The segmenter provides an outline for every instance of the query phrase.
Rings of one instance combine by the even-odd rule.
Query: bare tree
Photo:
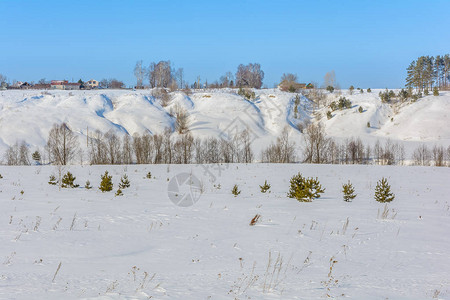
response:
[[[173,147],[173,143],[171,139],[171,134],[172,132],[170,128],[165,128],[163,135],[164,159],[164,163],[168,164],[172,163],[172,158],[173,152],[172,154]]]
[[[445,151],[443,146],[439,146],[435,145],[434,146],[432,150],[432,155],[435,167],[436,166],[444,166],[444,155]]]
[[[234,77],[232,73],[230,72],[226,72],[225,75],[221,76],[220,79],[220,86],[224,88],[225,87],[232,87],[232,84],[234,80]]]
[[[110,164],[120,164],[121,162],[121,144],[120,140],[115,133],[110,130],[106,133],[104,137],[106,142],[106,148],[108,160],[109,165]]]
[[[163,159],[163,136],[162,136],[158,134],[154,134],[153,137],[153,142],[155,154],[154,157],[154,163],[157,164],[162,163]]]
[[[155,87],[159,87],[168,88],[171,83],[173,80],[172,67],[171,69],[170,61],[161,61],[156,64],[153,61],[150,65],[148,69],[149,82],[151,87],[153,88]]]
[[[263,162],[272,163],[290,163],[295,161],[295,142],[290,142],[289,135],[289,130],[286,126],[279,137],[277,137],[276,143],[273,143],[264,150],[262,152],[261,158]]]
[[[9,165],[19,165],[20,160],[19,151],[19,146],[17,142],[13,145],[8,147],[6,151],[5,156],[6,164]]]
[[[260,63],[251,64],[246,65],[240,64],[236,73],[236,86],[240,87],[261,88],[264,77],[264,73],[261,69]]]
[[[182,134],[186,133],[189,129],[188,130],[189,124],[189,115],[186,109],[182,107],[178,104],[176,104],[175,109],[171,114],[175,116],[176,121],[175,123],[176,129],[178,133]]]
[[[78,149],[78,141],[76,136],[69,128],[65,122],[59,125],[55,123],[52,129],[51,129],[47,143],[48,148],[51,156],[51,160],[58,165],[67,165],[74,157]]]
[[[111,79],[110,82],[110,88],[115,89],[121,89],[125,87],[125,84],[123,82],[116,79]]]
[[[175,77],[178,82],[178,85],[181,89],[184,85],[184,80],[183,82],[184,74],[184,69],[182,68],[178,68],[175,73]]]
[[[145,67],[142,66],[143,62],[144,61],[140,60],[138,62],[137,60],[134,70],[134,74],[137,80],[137,83],[136,88],[142,88],[143,86],[143,80],[146,72]]]
[[[326,73],[324,77],[324,88],[326,88],[330,86],[334,88],[336,88],[336,78],[334,70],[331,71]]]
[[[145,159],[143,157],[143,150],[141,138],[139,134],[137,133],[136,132],[133,136],[133,148],[136,158],[136,163],[138,164],[142,164]]]
[[[329,143],[329,139],[325,136],[325,132],[323,128],[320,124],[316,125],[312,123],[307,127],[304,137],[306,145],[304,151],[304,158],[306,162],[311,163],[326,163],[328,143]]]
[[[30,156],[29,151],[29,146],[24,142],[26,141],[22,141],[19,148],[19,164],[22,165],[30,165],[29,156]]]
[[[281,78],[281,82],[296,83],[298,79],[296,74],[288,73],[283,73],[282,77]]]
[[[414,150],[412,158],[414,162],[416,165],[427,166],[429,165],[431,157],[431,154],[429,150],[424,143]]]
[[[127,133],[126,135],[124,135],[122,143],[122,162],[125,164],[132,164],[133,160],[133,153],[131,141],[130,137]]]

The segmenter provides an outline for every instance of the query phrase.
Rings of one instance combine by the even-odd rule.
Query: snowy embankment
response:
[[[329,297],[352,299],[448,299],[450,295],[450,205],[449,168],[274,164],[228,165],[189,165],[77,166],[65,167],[75,175],[80,188],[60,190],[47,182],[51,174],[58,175],[57,167],[0,167],[0,232],[1,238],[0,299],[149,299],[321,299]],[[305,176],[317,176],[326,190],[322,197],[310,203],[301,203],[286,197],[290,177],[300,171]],[[173,205],[168,196],[169,181],[183,171],[198,179],[199,189],[192,191],[198,202],[188,208]],[[384,205],[372,199],[376,182],[383,176],[387,176],[396,199],[386,206],[387,211],[383,219]],[[101,175],[106,169],[113,176],[114,192],[102,193],[98,190]],[[358,196],[350,203],[342,201],[341,186],[349,180],[354,184]],[[113,196],[120,178],[126,172],[132,184],[120,197]],[[266,179],[271,186],[270,193],[262,194],[259,187]],[[255,227],[248,224],[256,214],[262,215]],[[242,193],[236,197],[230,193],[235,183]],[[180,186],[176,193],[190,193],[189,187]],[[82,188],[88,179],[94,188],[89,190]],[[144,178],[151,171],[153,179]]]
[[[72,130],[79,135],[81,148],[86,150],[86,135],[98,130],[104,133],[110,130],[120,135],[147,132],[151,134],[163,132],[166,127],[174,131],[175,119],[171,114],[171,110],[178,106],[185,108],[189,115],[189,129],[193,136],[202,138],[207,137],[226,138],[248,128],[253,142],[253,149],[257,156],[271,142],[279,136],[284,127],[290,128],[291,140],[295,141],[300,156],[303,143],[303,135],[298,129],[298,125],[320,121],[324,126],[328,136],[341,140],[358,136],[365,143],[373,145],[378,139],[382,142],[388,139],[404,142],[407,154],[412,153],[413,149],[422,143],[432,146],[436,144],[446,147],[450,145],[450,129],[448,125],[450,113],[450,92],[442,92],[439,97],[428,96],[411,103],[395,108],[381,102],[378,96],[379,89],[369,93],[348,95],[348,90],[341,94],[351,100],[353,105],[351,109],[333,112],[333,117],[329,121],[326,116],[327,107],[319,108],[319,117],[314,116],[313,104],[304,97],[300,97],[298,113],[294,113],[295,94],[282,92],[275,89],[256,90],[256,99],[248,101],[236,94],[236,90],[221,90],[195,92],[189,96],[179,92],[171,93],[168,106],[162,107],[159,99],[153,97],[150,90],[135,91],[123,90],[70,91],[0,91],[0,153],[4,153],[7,147],[23,140],[29,145],[32,152],[38,148],[42,151],[46,143],[52,124],[66,122]],[[340,95],[336,93],[328,95],[327,101],[338,100]],[[363,113],[358,112],[359,105],[364,109]]]

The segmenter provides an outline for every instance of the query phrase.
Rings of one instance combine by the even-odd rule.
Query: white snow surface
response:
[[[203,165],[70,166],[61,171],[72,171],[81,187],[73,189],[60,189],[47,183],[51,174],[58,176],[58,168],[50,166],[13,167],[0,166],[0,237],[0,299],[278,299],[323,299],[328,297],[350,299],[450,299],[450,204],[450,168],[383,166],[278,164],[233,164],[229,165]],[[174,176],[184,172],[200,180],[203,193],[192,207],[175,206],[168,198],[168,181]],[[290,177],[298,172],[318,178],[326,190],[322,197],[310,203],[302,203],[287,197]],[[385,220],[380,216],[386,206],[373,200],[375,183],[383,176],[387,177],[395,196],[395,200],[387,205],[388,215]],[[350,204],[342,200],[341,185],[349,180],[354,184],[357,196]],[[103,193],[98,190],[101,175],[106,169],[113,177],[114,191]],[[122,174],[128,174],[131,185],[120,198],[113,195]],[[270,193],[262,194],[259,187],[266,179],[271,186]],[[262,216],[254,227],[248,224],[257,213]],[[230,193],[235,183],[242,193],[236,197]],[[92,183],[93,190],[82,188],[87,179]],[[179,193],[190,193],[185,184]],[[278,255],[283,262],[274,267]],[[336,261],[330,273],[330,260]],[[153,179],[144,178],[151,171]]]
[[[327,120],[326,115],[328,108],[323,107],[317,111],[318,117],[313,115],[314,110],[311,102],[302,95],[298,115],[294,118],[294,100],[295,94],[282,92],[277,89],[255,90],[256,100],[248,101],[238,95],[236,90],[227,89],[223,90],[195,91],[189,96],[181,92],[170,93],[171,100],[168,106],[162,107],[159,100],[152,96],[152,90],[113,90],[67,91],[10,90],[0,92],[0,153],[4,153],[7,147],[23,140],[27,142],[33,151],[44,147],[51,127],[56,123],[66,122],[70,128],[80,136],[81,146],[85,145],[86,134],[99,130],[105,133],[110,129],[118,134],[151,133],[161,133],[167,127],[173,130],[175,120],[169,113],[177,104],[185,108],[189,114],[190,131],[194,137],[227,137],[248,128],[254,141],[253,148],[259,160],[259,153],[280,134],[284,127],[290,128],[291,138],[295,141],[300,155],[303,142],[302,134],[297,128],[298,124],[310,121],[322,123],[325,127],[327,135],[339,139],[357,137],[373,145],[378,139],[404,142],[408,154],[421,143],[426,143],[430,146],[437,144],[446,147],[450,144],[450,92],[441,92],[439,97],[429,96],[420,99],[414,103],[407,103],[395,108],[381,102],[378,96],[379,90],[361,94],[356,90],[352,96],[345,89],[341,94],[350,99],[353,105],[351,109],[333,112],[333,119]],[[337,100],[341,95],[336,93],[328,95],[327,101]],[[363,107],[364,113],[358,113],[359,105]],[[369,121],[371,128],[366,127]]]

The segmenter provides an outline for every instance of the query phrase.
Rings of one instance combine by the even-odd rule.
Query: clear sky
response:
[[[0,73],[7,76],[9,80],[37,81],[41,78],[79,80],[117,78],[129,85],[135,84],[133,69],[137,60],[142,59],[147,66],[151,61],[170,60],[175,66],[184,68],[186,80],[192,83],[197,76],[212,82],[228,71],[235,73],[239,63],[259,62],[265,74],[264,84],[271,88],[285,72],[296,73],[301,82],[322,82],[326,72],[334,70],[338,84],[344,89],[351,85],[363,88],[394,88],[404,86],[405,70],[411,61],[422,55],[434,55],[450,53],[450,0],[409,1],[350,1],[263,1],[235,0],[223,1],[122,1],[102,1],[0,0]]]

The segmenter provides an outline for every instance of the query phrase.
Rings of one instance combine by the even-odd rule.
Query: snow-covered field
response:
[[[161,133],[166,128],[174,129],[175,120],[169,112],[178,105],[185,108],[189,115],[189,129],[194,137],[227,137],[248,128],[254,141],[253,148],[258,160],[262,149],[279,136],[284,127],[290,128],[291,139],[296,142],[298,153],[301,153],[303,141],[302,134],[297,128],[297,124],[317,120],[313,113],[313,105],[308,99],[301,97],[297,119],[293,111],[295,94],[282,92],[277,89],[256,90],[256,100],[248,101],[236,94],[236,90],[197,91],[188,96],[181,92],[170,93],[171,99],[168,106],[162,107],[159,100],[152,96],[152,90],[142,90],[136,91],[122,90],[65,91],[13,90],[0,92],[0,154],[5,152],[7,147],[23,140],[30,146],[31,151],[38,149],[42,152],[53,124],[66,122],[72,130],[79,135],[82,148],[85,146],[86,134],[99,130],[105,133],[110,130],[120,135],[149,132],[150,134]],[[344,89],[341,94],[351,100],[353,105],[351,109],[333,112],[333,119],[327,120],[326,114],[328,107],[322,107],[319,111],[318,121],[324,125],[327,135],[338,140],[354,137],[360,137],[364,143],[374,145],[377,139],[383,142],[388,139],[394,142],[401,141],[405,146],[408,159],[414,149],[423,142],[430,146],[438,145],[448,147],[450,143],[450,92],[441,92],[439,97],[427,96],[417,101],[395,108],[381,102],[378,94],[380,90],[374,90],[370,93],[361,94],[356,90],[352,96]],[[328,94],[328,102],[339,99],[340,94]],[[358,112],[359,105],[364,108],[363,114]],[[368,121],[372,127],[367,127]]]
[[[450,168],[337,165],[271,164],[234,164],[230,165],[185,165],[71,166],[64,169],[73,173],[80,188],[60,190],[47,182],[51,174],[58,175],[58,168],[51,166],[13,167],[0,166],[0,237],[0,299],[7,299],[253,299],[323,299],[328,297],[350,299],[450,299],[450,204]],[[322,197],[310,203],[301,203],[286,197],[290,177],[299,171],[305,176],[317,176],[326,190]],[[167,195],[176,191],[170,180],[182,172],[199,179],[199,190],[192,190],[194,197],[201,196],[193,206],[181,207],[172,203]],[[101,175],[106,169],[112,174],[115,191],[121,175],[127,173],[132,186],[124,191],[124,196],[115,197],[114,192],[102,193],[98,190]],[[396,196],[394,201],[387,205],[387,218],[381,217],[385,206],[372,199],[376,182],[383,176],[387,177]],[[341,186],[349,180],[354,184],[358,196],[350,203],[342,201]],[[271,185],[270,193],[262,194],[259,187],[266,179]],[[248,224],[257,213],[262,218],[254,227]],[[236,197],[230,193],[235,183],[242,193]],[[88,179],[95,188],[87,190],[82,187]],[[190,193],[184,184],[177,193]],[[144,178],[151,171],[153,179]]]

